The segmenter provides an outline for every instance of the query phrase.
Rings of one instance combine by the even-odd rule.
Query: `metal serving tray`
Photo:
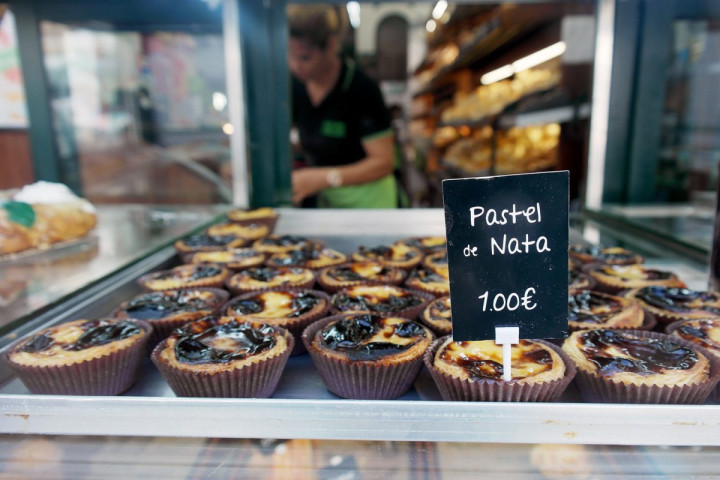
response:
[[[341,399],[328,392],[306,354],[290,358],[275,395],[269,399],[221,399],[177,398],[148,359],[139,380],[126,394],[114,397],[32,395],[4,365],[0,367],[0,433],[250,438],[296,438],[352,440],[445,441],[503,443],[565,443],[633,445],[720,445],[720,405],[678,406],[589,404],[583,402],[572,385],[558,403],[479,403],[443,402],[428,373],[423,369],[410,393],[393,401],[365,401]],[[277,232],[290,232],[324,240],[328,246],[343,252],[351,252],[361,245],[387,244],[401,237],[444,234],[442,212],[433,210],[407,211],[388,212],[284,212]],[[74,319],[105,316],[122,301],[140,292],[135,280],[146,272],[170,267],[178,262],[171,246],[79,293],[72,299],[37,317],[0,340],[1,349],[17,337],[53,324]]]

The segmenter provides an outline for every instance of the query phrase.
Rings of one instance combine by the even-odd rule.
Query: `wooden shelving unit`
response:
[[[551,72],[551,79],[518,97],[508,96],[507,101],[492,105],[483,102],[483,92],[488,98],[498,99],[480,83],[481,76],[561,40],[561,26],[564,16],[577,13],[592,14],[591,5],[540,4],[536,5],[475,6],[457,5],[446,23],[440,25],[428,40],[429,50],[427,57],[413,72],[414,85],[409,146],[423,158],[430,189],[430,206],[437,206],[439,183],[436,179],[489,174],[516,173],[551,169],[568,169],[580,171],[584,170],[584,137],[590,113],[589,98],[591,65],[587,65],[582,72],[587,78],[586,87],[578,89],[578,81],[574,77],[571,86],[566,85],[566,66],[557,59],[537,68]],[[478,168],[485,161],[474,163],[475,168],[466,168],[446,156],[454,143],[462,141],[466,144],[457,150],[476,154],[478,148],[492,148],[488,168]],[[546,135],[557,131],[557,141],[552,153],[542,152],[538,161],[528,158],[526,171],[519,161],[516,169],[511,161],[547,141]],[[500,90],[508,85],[532,85],[530,75],[523,72],[510,78],[505,85],[490,87]],[[572,131],[569,144],[565,144],[568,136],[566,130]],[[519,139],[517,145],[508,144],[514,137]],[[471,141],[478,137],[476,149]],[[492,135],[488,137],[487,128],[492,128]],[[518,156],[508,155],[514,149]],[[523,75],[522,81],[511,84]]]

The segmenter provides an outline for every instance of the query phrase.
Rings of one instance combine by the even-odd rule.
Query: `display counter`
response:
[[[695,406],[595,404],[583,402],[572,386],[556,403],[479,403],[443,402],[427,371],[421,373],[410,392],[396,400],[370,401],[340,399],[327,391],[306,354],[291,358],[275,393],[271,399],[209,399],[176,397],[148,360],[136,385],[118,397],[32,396],[4,365],[0,371],[0,402],[3,414],[0,430],[10,452],[22,442],[45,442],[44,435],[53,435],[49,450],[61,450],[66,445],[91,445],[89,438],[102,437],[101,445],[142,445],[133,461],[157,466],[161,455],[147,445],[170,452],[174,447],[190,449],[194,461],[182,458],[189,479],[201,469],[197,462],[221,462],[223,451],[237,463],[239,471],[253,466],[249,459],[266,448],[265,459],[277,454],[276,446],[264,446],[249,439],[266,438],[296,439],[288,444],[302,452],[305,444],[320,452],[346,448],[347,444],[366,446],[356,450],[376,459],[396,454],[410,462],[408,468],[392,469],[401,478],[409,478],[410,472],[429,471],[465,472],[464,468],[481,468],[474,458],[462,460],[459,451],[485,458],[492,451],[505,453],[509,462],[496,471],[507,473],[515,454],[523,458],[522,471],[538,471],[531,456],[570,455],[576,445],[643,446],[680,445],[713,448],[674,450],[692,455],[717,455],[720,438],[720,406],[710,403]],[[445,234],[442,210],[349,211],[306,211],[281,209],[276,233],[292,233],[322,240],[330,247],[348,254],[359,246],[385,244],[404,237]],[[155,249],[118,271],[107,269],[108,274],[59,302],[53,308],[27,318],[0,341],[1,348],[17,337],[45,326],[67,320],[108,314],[117,304],[140,291],[135,281],[141,274],[179,263],[168,237],[163,248]],[[591,219],[573,218],[570,240],[623,245],[645,255],[647,265],[672,269],[691,287],[704,288],[708,276],[702,263],[677,256],[657,244],[634,237],[631,233],[613,230]],[[313,473],[308,478],[335,478],[318,474],[335,462],[339,472],[358,471],[359,457],[353,467],[342,468],[344,455],[320,460],[317,452],[306,463]],[[613,447],[580,447],[601,472],[607,465],[593,457],[595,451],[610,451]],[[539,451],[527,444],[569,444],[548,452]],[[684,455],[682,464],[700,471],[704,461],[686,462]],[[637,455],[637,447],[616,450],[620,457],[630,451]],[[265,461],[265,467],[269,477],[274,463]],[[206,441],[210,437],[234,440]],[[375,447],[365,452],[368,440]]]

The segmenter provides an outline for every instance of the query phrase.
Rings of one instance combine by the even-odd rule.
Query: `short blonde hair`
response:
[[[331,37],[335,35],[339,37],[343,30],[344,26],[344,19],[335,7],[323,5],[308,4],[310,5],[292,5],[287,7],[287,11],[290,37],[304,41],[313,46],[322,49],[326,48]]]

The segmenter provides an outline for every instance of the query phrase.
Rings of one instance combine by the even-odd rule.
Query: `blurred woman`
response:
[[[393,174],[393,138],[389,113],[385,105],[378,85],[357,67],[353,60],[340,55],[341,18],[333,7],[302,6],[289,6],[288,10],[289,32],[288,62],[292,76],[292,110],[293,124],[297,127],[305,166],[294,170],[292,176],[293,195],[296,205],[309,197],[317,195],[317,206],[324,208],[393,208],[397,206],[397,187]]]

